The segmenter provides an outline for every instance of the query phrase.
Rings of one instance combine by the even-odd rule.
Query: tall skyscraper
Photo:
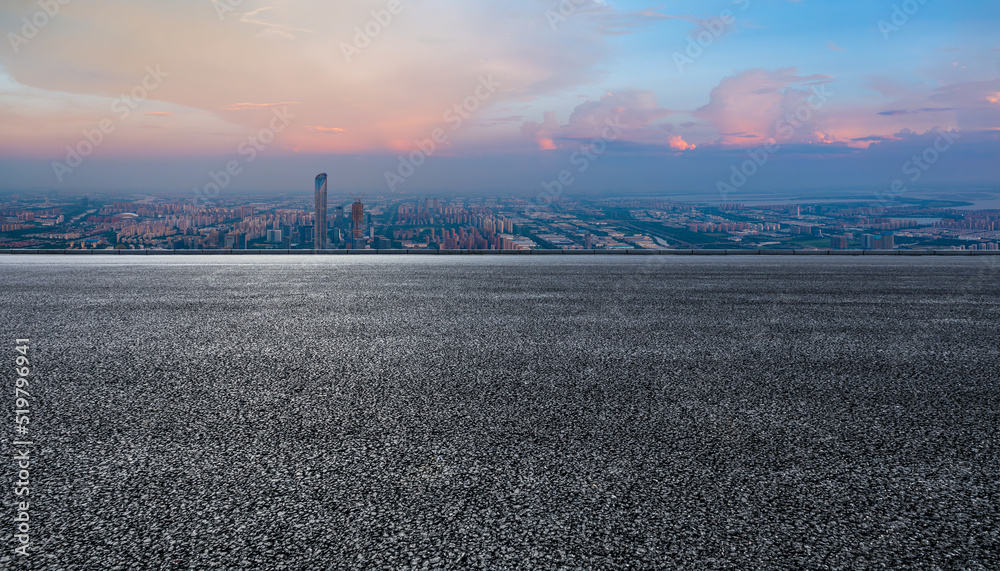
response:
[[[315,212],[316,218],[314,228],[314,249],[328,249],[327,202],[327,173],[322,173],[317,176],[315,180]]]
[[[364,207],[359,198],[358,197],[352,205],[352,247],[356,249],[364,248],[363,223],[364,225]]]

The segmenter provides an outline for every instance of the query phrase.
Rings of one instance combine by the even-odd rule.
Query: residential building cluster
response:
[[[565,196],[543,201],[522,197],[408,197],[329,194],[325,175],[318,176],[315,190],[267,198],[230,196],[208,203],[189,196],[112,196],[66,197],[23,193],[0,197],[0,248],[331,249],[653,249],[788,248],[811,249],[995,249],[1000,240],[1000,211],[912,204],[888,207],[871,204],[693,204],[661,199],[575,199]]]

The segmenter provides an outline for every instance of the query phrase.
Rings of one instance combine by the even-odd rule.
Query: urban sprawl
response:
[[[545,200],[534,198],[351,196],[331,195],[326,206],[327,230],[322,249],[460,249],[493,250],[556,249],[924,249],[997,250],[1000,239],[1000,210],[971,210],[957,203],[882,204],[878,203],[810,204],[691,204],[665,200],[624,198],[584,200],[561,197]],[[74,196],[23,194],[0,197],[0,249],[316,249],[323,236],[316,226],[320,190],[318,178],[316,192],[265,199],[231,197],[212,201],[144,196]]]

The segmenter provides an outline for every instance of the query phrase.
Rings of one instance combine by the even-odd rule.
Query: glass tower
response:
[[[315,210],[314,249],[327,249],[329,245],[328,242],[327,207],[327,173],[322,173],[317,176],[315,180]]]

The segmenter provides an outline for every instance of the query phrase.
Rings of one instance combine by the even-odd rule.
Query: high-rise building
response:
[[[848,246],[848,240],[847,236],[842,235],[840,236],[833,236],[830,238],[831,242],[831,249],[838,250],[846,250]]]
[[[320,173],[315,180],[315,212],[316,218],[314,228],[314,249],[328,249],[327,202],[327,173]]]
[[[356,249],[364,248],[364,236],[363,232],[364,218],[364,206],[358,197],[352,205],[352,247]]]
[[[225,237],[225,248],[240,249],[246,249],[247,243],[247,237],[245,233],[237,232],[230,232]]]

